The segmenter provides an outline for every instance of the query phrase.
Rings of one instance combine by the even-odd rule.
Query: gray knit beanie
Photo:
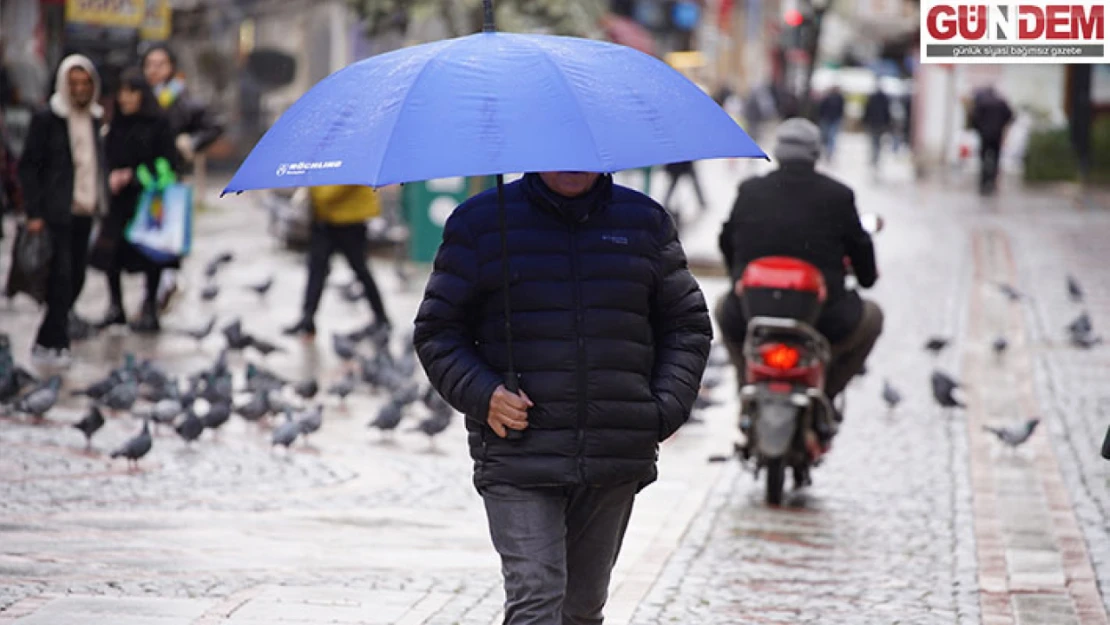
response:
[[[821,143],[821,136],[819,128],[809,120],[802,118],[791,118],[782,122],[778,127],[776,133],[776,144],[774,150],[774,156],[779,162],[792,161],[803,161],[815,164],[820,155]]]

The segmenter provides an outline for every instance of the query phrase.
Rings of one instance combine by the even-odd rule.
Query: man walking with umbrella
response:
[[[506,597],[506,624],[600,624],[610,579],[637,492],[656,479],[657,446],[687,421],[707,359],[712,331],[704,298],[688,267],[673,221],[662,207],[638,192],[614,185],[610,176],[579,172],[531,173],[504,188],[514,349],[519,367],[519,394],[506,390],[505,373],[508,359],[497,267],[499,262],[497,193],[485,192],[462,204],[449,219],[415,324],[414,344],[431,382],[451,403],[465,412],[476,487],[484,499],[492,542],[502,558]]]

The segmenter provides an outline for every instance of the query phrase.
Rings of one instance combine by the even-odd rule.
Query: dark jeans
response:
[[[157,313],[157,293],[163,270],[159,267],[145,270],[145,291],[143,305],[143,312]],[[110,296],[110,302],[113,309],[124,311],[123,302],[122,281],[121,277],[122,271],[119,267],[113,267],[106,272]]]
[[[602,611],[607,600],[611,572],[616,562],[631,513],[638,484],[603,488],[580,486],[571,487],[521,488],[505,484],[488,485],[482,489],[493,544],[501,557],[506,597],[504,625],[600,625],[603,621]]]
[[[373,277],[368,268],[366,227],[364,223],[336,225],[320,223],[313,223],[308,260],[308,276],[303,313],[306,320],[313,319],[320,303],[327,277],[330,271],[330,262],[332,254],[337,251],[343,256],[361,284],[377,321],[387,322],[388,318],[381,296]]]
[[[52,252],[46,297],[47,311],[36,337],[36,344],[46,348],[56,349],[69,348],[68,320],[71,311],[84,286],[92,218],[74,216],[67,226],[47,225],[51,236]]]
[[[836,344],[831,345],[832,358],[826,373],[825,392],[830,400],[835,399],[861,370],[882,331],[884,320],[883,312],[876,303],[863,298],[863,311],[860,321],[852,333]],[[727,332],[722,328],[722,339],[729,354],[730,360],[736,369],[738,385],[742,387],[745,383],[745,363],[743,355],[743,335],[736,336],[734,332]],[[723,318],[722,311],[726,296],[722,296],[715,308],[715,316],[719,324]]]
[[[871,159],[870,161],[873,168],[878,168],[879,166],[882,149],[882,141],[885,131],[881,130],[871,129],[869,132],[871,143]]]
[[[981,139],[980,155],[981,161],[980,184],[981,189],[986,190],[991,190],[995,187],[1000,165],[1001,140]]]
[[[670,210],[670,205],[671,199],[681,179],[689,176],[699,203],[699,207],[704,210],[706,206],[706,202],[704,196],[696,170],[692,167],[677,174],[670,173],[671,181],[663,201],[663,206]]]

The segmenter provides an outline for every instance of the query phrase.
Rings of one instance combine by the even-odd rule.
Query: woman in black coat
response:
[[[123,271],[144,273],[146,277],[146,290],[142,313],[132,328],[138,332],[153,333],[159,330],[156,301],[157,290],[162,270],[175,264],[159,264],[145,257],[124,238],[125,228],[136,213],[143,189],[135,170],[142,164],[153,174],[156,160],[163,157],[176,168],[178,157],[169,123],[140,69],[128,69],[122,75],[114,113],[105,141],[106,162],[108,166],[111,197],[108,217],[104,222],[93,255],[93,264],[107,273],[111,300],[109,312],[99,326],[125,325],[127,321],[123,306],[121,275]]]

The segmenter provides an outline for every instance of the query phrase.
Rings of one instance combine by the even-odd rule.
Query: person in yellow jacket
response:
[[[313,221],[308,254],[308,276],[302,318],[295,324],[285,329],[285,334],[314,338],[316,331],[314,320],[330,269],[331,255],[337,251],[342,254],[362,285],[375,318],[367,332],[389,331],[391,327],[381,295],[368,266],[366,221],[380,214],[380,201],[378,195],[372,188],[358,185],[334,185],[307,188],[313,215]]]

